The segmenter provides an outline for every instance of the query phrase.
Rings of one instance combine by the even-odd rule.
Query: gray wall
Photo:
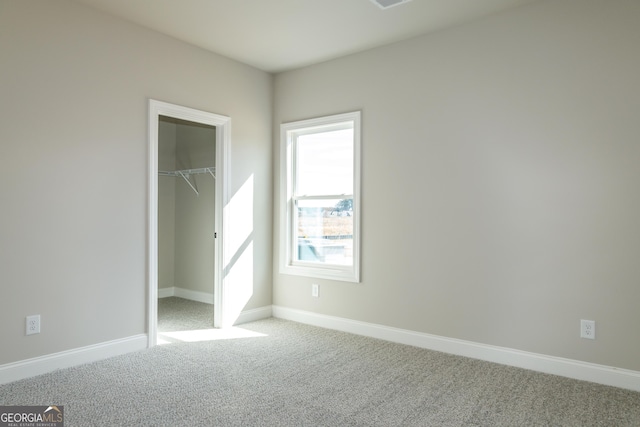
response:
[[[246,310],[271,304],[272,197],[271,118],[273,85],[271,75],[120,20],[71,1],[0,1],[0,118],[0,192],[2,204],[0,226],[0,335],[2,364],[139,334],[146,333],[147,253],[148,98],[152,98],[232,117],[231,177],[230,192],[233,197],[249,178],[254,184],[250,197],[259,214],[251,215],[253,259],[250,281],[243,284],[249,290],[242,305]],[[42,314],[42,334],[25,337],[25,315]]]
[[[175,286],[185,289],[213,294],[214,274],[214,261],[215,187],[216,181],[208,174],[191,176],[190,181],[195,184],[199,193],[198,197],[182,178],[176,178],[175,219]],[[215,166],[215,129],[181,125],[177,125],[177,160],[176,169],[188,169]]]
[[[273,302],[279,305],[446,336],[631,369],[640,370],[640,343],[634,328],[639,324],[640,238],[639,147],[640,118],[640,3],[634,0],[548,0],[445,31],[277,76],[274,89],[272,76],[66,0],[0,1],[0,162],[0,289],[0,364],[144,333],[146,328],[147,150],[147,99],[153,98],[232,117],[231,226],[229,264],[249,269],[249,274],[236,274],[230,283],[242,285],[242,309],[258,308]],[[363,234],[362,283],[354,284],[279,275],[271,266],[276,264],[278,225],[272,218],[273,187],[272,164],[279,167],[279,123],[358,109],[363,110]],[[577,338],[580,317],[598,321],[598,339],[591,342]],[[42,314],[42,334],[24,337],[24,316]],[[310,298],[310,283],[321,283],[321,299]]]
[[[175,265],[176,193],[176,178],[159,175],[158,180],[158,288],[170,288],[175,286]],[[166,171],[176,170],[176,124],[164,121],[159,121],[158,138],[158,169]]]
[[[640,1],[558,0],[536,3],[452,29],[276,76],[274,124],[361,109],[363,114],[362,166],[362,284],[334,282],[278,274],[278,241],[274,247],[274,304],[286,307],[533,352],[640,370],[639,310],[640,292],[640,166]],[[579,339],[580,318],[597,321],[597,341]],[[279,167],[279,134],[274,127],[275,165]],[[320,298],[311,298],[310,283],[321,284]],[[274,236],[281,234],[276,219]]]

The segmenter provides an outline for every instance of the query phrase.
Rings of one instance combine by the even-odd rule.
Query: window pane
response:
[[[296,195],[346,194],[353,195],[353,128],[340,130],[298,135],[297,140],[297,162],[296,166],[297,184],[295,191]]]
[[[341,265],[353,265],[353,199],[343,199],[341,200],[298,200],[296,204],[297,231],[296,254],[296,260],[302,261]]]

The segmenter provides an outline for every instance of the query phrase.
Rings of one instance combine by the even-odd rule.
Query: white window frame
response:
[[[280,273],[325,279],[353,282],[360,282],[360,219],[361,205],[360,201],[361,133],[361,111],[347,113],[293,122],[281,124],[280,201]],[[322,128],[335,128],[348,122],[352,123],[354,132],[353,159],[353,265],[346,266],[299,261],[294,260],[295,235],[293,214],[295,206],[293,194],[293,185],[295,162],[294,144],[297,136],[316,131]]]

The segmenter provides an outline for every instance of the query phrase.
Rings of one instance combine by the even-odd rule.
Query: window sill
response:
[[[359,283],[359,276],[352,267],[341,268],[336,266],[335,268],[329,267],[317,267],[302,265],[287,265],[285,266],[281,266],[280,271],[281,274],[301,276],[322,279]]]

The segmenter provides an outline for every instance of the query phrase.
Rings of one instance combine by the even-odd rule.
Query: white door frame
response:
[[[230,169],[230,147],[231,121],[230,117],[215,114],[151,99],[149,99],[149,139],[148,214],[148,246],[147,250],[148,282],[147,304],[148,324],[148,347],[154,347],[157,342],[157,309],[158,287],[158,137],[159,115],[215,126],[216,134],[215,232],[217,236],[215,239],[214,280],[214,327],[218,328],[226,325],[224,321],[225,307],[225,300],[222,269],[225,248],[224,239],[227,224],[224,207],[228,201]]]

